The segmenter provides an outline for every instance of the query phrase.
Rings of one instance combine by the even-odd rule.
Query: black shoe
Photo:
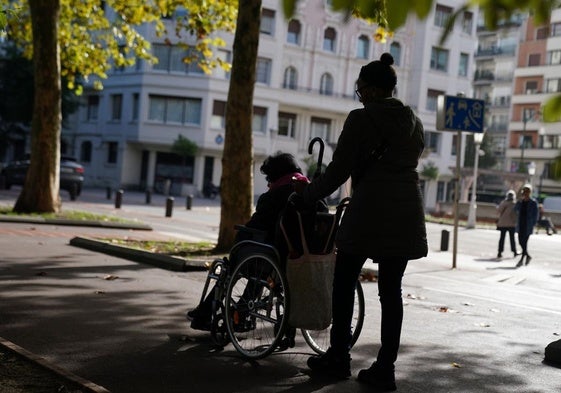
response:
[[[520,267],[524,266],[524,259],[525,255],[522,255],[522,256],[516,266],[516,267]]]
[[[513,251],[513,256],[516,257],[519,255],[521,255],[515,251]]]
[[[530,262],[532,258],[528,255],[526,257],[525,265],[527,266]]]
[[[308,367],[314,372],[322,375],[334,377],[340,379],[348,379],[351,375],[350,364],[351,358],[349,354],[339,355],[332,354],[332,352],[329,348],[325,354],[308,358],[307,363]]]
[[[192,319],[190,326],[192,329],[206,331],[210,331],[211,329],[211,323],[210,318],[199,318],[197,317]]]
[[[395,391],[397,388],[395,382],[395,374],[393,369],[383,369],[375,363],[370,368],[361,370],[358,374],[357,381],[367,384],[372,387],[373,387],[375,392],[386,392]]]
[[[497,255],[497,258],[502,258],[502,254],[500,251]]]

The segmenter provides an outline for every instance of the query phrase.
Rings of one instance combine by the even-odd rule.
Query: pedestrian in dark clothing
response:
[[[500,232],[500,237],[499,241],[497,258],[501,258],[504,247],[506,234],[508,233],[510,242],[511,250],[515,257],[518,255],[516,250],[515,235],[517,216],[515,209],[515,191],[509,190],[506,195],[505,199],[500,203],[497,209],[499,217],[497,223],[497,228]]]
[[[268,184],[268,191],[260,195],[257,202],[255,211],[245,226],[250,229],[261,231],[263,238],[255,239],[255,231],[238,231],[235,242],[239,242],[243,240],[255,240],[276,246],[280,255],[286,255],[285,245],[277,242],[280,237],[277,233],[277,226],[280,214],[285,207],[289,196],[294,192],[293,179],[307,181],[292,155],[287,153],[279,153],[267,158],[259,169],[266,177]],[[197,307],[187,313],[187,318],[191,320],[191,328],[199,330],[209,330],[212,313],[212,302],[215,297],[215,286]]]
[[[325,355],[308,358],[308,366],[315,372],[347,379],[351,374],[350,366],[351,324],[356,284],[364,262],[370,257],[378,266],[378,287],[381,306],[381,345],[376,360],[369,369],[361,370],[357,379],[383,392],[396,390],[394,367],[399,348],[403,314],[402,291],[402,277],[409,261],[427,256],[427,244],[423,205],[417,170],[419,158],[424,148],[424,135],[422,123],[411,108],[391,96],[397,82],[392,55],[384,53],[381,58],[362,67],[357,81],[356,92],[365,107],[349,112],[331,161],[321,176],[299,190],[307,204],[331,194],[351,177],[353,187],[352,198],[343,217],[336,239],[337,254],[333,291],[333,318],[330,336],[330,347]],[[388,210],[388,200],[392,200],[392,208]]]
[[[546,229],[546,232],[550,237],[554,232],[556,235],[557,231],[555,227],[555,226],[550,218],[545,215],[545,210],[543,206],[544,205],[540,203],[538,206],[539,210],[538,228],[536,231],[537,234],[540,227]]]
[[[515,267],[520,267],[529,264],[532,258],[528,253],[527,248],[528,241],[538,220],[538,204],[531,196],[532,188],[530,184],[525,184],[521,190],[522,198],[516,202],[515,209],[518,215],[517,224],[518,240],[522,250],[522,254],[521,258]]]

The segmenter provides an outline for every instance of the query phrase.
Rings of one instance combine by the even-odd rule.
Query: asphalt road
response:
[[[207,333],[190,330],[183,315],[198,302],[205,276],[203,272],[176,273],[69,246],[72,236],[114,236],[216,239],[219,214],[218,201],[195,199],[191,210],[175,209],[172,217],[164,217],[164,206],[153,197],[153,206],[145,206],[142,193],[126,199],[120,209],[115,209],[102,190],[86,191],[76,202],[64,201],[64,208],[95,211],[138,219],[153,226],[154,231],[140,231],[44,225],[0,223],[0,335],[59,366],[117,393],[173,392],[368,392],[354,379],[341,382],[310,378],[305,365],[306,359],[312,352],[298,335],[296,348],[253,362],[242,360],[230,345],[219,351],[212,346]],[[495,260],[498,231],[485,229],[459,230],[457,269],[451,269],[451,251],[439,252],[441,231],[453,229],[449,226],[428,224],[430,253],[428,258],[410,263],[404,279],[405,316],[400,356],[397,365],[398,392],[561,392],[560,370],[542,363],[544,347],[561,335],[561,304],[559,297],[561,274],[561,236],[533,235],[529,243],[534,258],[530,266],[514,270],[516,259]],[[364,330],[352,353],[354,374],[370,364],[378,346],[379,308],[375,283],[364,283],[367,311]],[[10,204],[14,191],[0,193],[0,204]]]

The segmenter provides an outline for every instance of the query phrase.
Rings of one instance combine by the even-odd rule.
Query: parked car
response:
[[[74,157],[62,156],[60,164],[60,189],[69,192],[71,200],[74,200],[80,195],[84,178],[84,169],[82,165],[78,163]],[[4,183],[5,189],[10,189],[12,185],[23,185],[24,183],[26,174],[30,163],[29,159],[24,160],[9,162],[2,170],[2,175],[4,178]]]

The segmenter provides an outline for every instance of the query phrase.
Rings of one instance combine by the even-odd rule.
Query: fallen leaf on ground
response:
[[[110,275],[107,275],[103,278],[106,280],[114,280],[119,278],[118,276],[112,275],[108,274]]]
[[[458,363],[454,362],[450,365],[452,365],[452,367],[457,368],[461,368],[462,366]]]

